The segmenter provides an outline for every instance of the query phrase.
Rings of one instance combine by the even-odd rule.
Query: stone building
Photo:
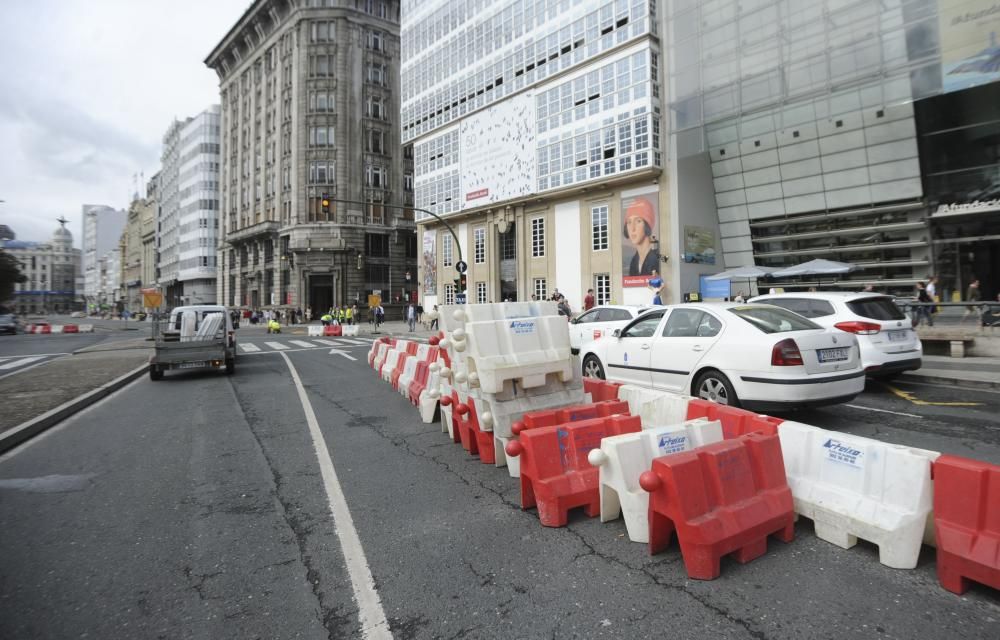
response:
[[[220,76],[222,113],[221,217],[219,298],[224,304],[250,307],[287,306],[320,310],[357,301],[364,305],[370,293],[380,293],[384,299],[406,298],[415,290],[416,248],[412,207],[412,162],[400,139],[399,41],[399,5],[398,1],[290,0],[257,0],[204,61]]]
[[[60,219],[60,225],[54,232],[50,242],[21,241],[14,239],[0,240],[0,245],[21,263],[21,271],[29,280],[15,285],[13,311],[20,315],[56,313],[66,313],[78,310],[76,286],[77,273],[80,268],[81,250],[73,248],[73,238],[71,232],[65,228],[66,220]]]

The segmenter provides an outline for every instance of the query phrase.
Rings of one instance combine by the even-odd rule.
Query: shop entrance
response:
[[[308,306],[311,307],[314,318],[321,316],[334,306],[333,283],[333,275],[309,275],[309,290]]]

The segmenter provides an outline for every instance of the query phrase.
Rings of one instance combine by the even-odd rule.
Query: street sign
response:
[[[456,271],[460,274],[467,273],[468,264],[464,261],[458,261],[455,265]]]
[[[455,303],[458,304],[465,304],[466,302],[466,294],[462,293],[456,293],[455,298]]]

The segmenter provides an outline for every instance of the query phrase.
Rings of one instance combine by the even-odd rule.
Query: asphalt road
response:
[[[815,538],[808,520],[799,520],[793,544],[771,541],[767,555],[744,566],[724,559],[721,578],[708,582],[687,580],[676,544],[656,557],[627,539],[622,521],[604,524],[575,513],[566,529],[543,529],[533,511],[520,511],[518,484],[503,470],[479,463],[441,433],[439,424],[423,425],[412,407],[366,368],[364,345],[337,348],[358,360],[319,347],[240,354],[236,374],[172,373],[158,383],[143,379],[0,460],[0,637],[6,638],[58,638],[77,636],[117,638],[347,638],[361,635],[359,613],[340,540],[352,527],[332,518],[320,459],[332,460],[390,629],[397,638],[607,638],[669,636],[680,638],[996,638],[1000,627],[1000,594],[979,585],[960,598],[938,587],[932,550],[926,548],[916,571],[891,570],[877,563],[877,549],[863,542],[848,552]],[[916,385],[892,387],[874,383],[850,405],[798,413],[788,417],[815,425],[1000,462],[1000,394]],[[286,358],[300,376],[327,447],[317,454]],[[932,402],[971,402],[979,406],[949,406]],[[302,340],[297,336],[276,336],[268,341]]]

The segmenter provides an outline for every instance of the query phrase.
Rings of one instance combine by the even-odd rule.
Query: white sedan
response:
[[[576,355],[582,346],[591,341],[609,335],[616,329],[622,328],[649,308],[644,306],[610,305],[603,305],[590,309],[571,320],[569,328],[571,352]]]
[[[719,403],[765,411],[806,406],[818,406],[848,401],[864,390],[865,373],[861,366],[858,342],[854,335],[826,329],[790,311],[772,305],[728,303],[694,303],[653,308],[612,335],[586,344],[581,351],[583,375],[696,396]]]

